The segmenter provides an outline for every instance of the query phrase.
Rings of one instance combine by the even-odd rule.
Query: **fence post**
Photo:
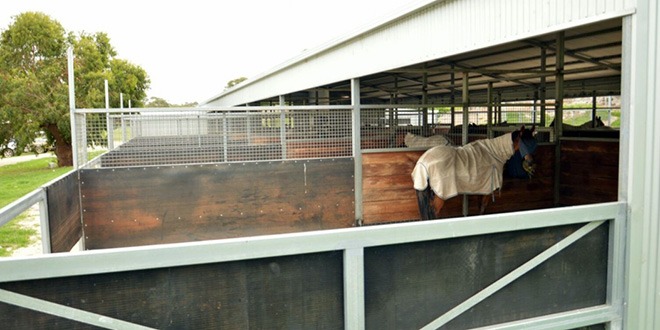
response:
[[[463,121],[462,132],[462,145],[466,145],[468,143],[469,121],[469,74],[467,71],[463,71],[462,86],[463,87],[462,94]],[[469,203],[467,194],[463,194],[463,215],[466,216],[468,215]]]
[[[352,151],[354,159],[354,183],[355,205],[355,221],[358,226],[362,225],[363,217],[362,192],[362,166],[361,143],[361,118],[360,113],[361,109],[360,96],[360,81],[358,77],[351,80],[351,92],[352,114]]]
[[[563,114],[564,78],[564,53],[565,49],[564,44],[564,32],[557,32],[556,51],[556,67],[555,90],[555,117],[554,121],[555,143],[555,152],[554,173],[554,203],[556,206],[559,202],[560,196],[560,184],[561,162],[559,161],[561,156],[561,141],[563,121]]]
[[[282,156],[281,156],[283,160],[287,159],[287,154],[286,133],[286,129],[285,120],[286,118],[284,109],[280,109],[280,140],[282,151]],[[285,98],[282,94],[279,97],[279,105],[284,107],[285,103]]]
[[[228,127],[227,122],[227,111],[223,112],[222,122],[223,126],[223,161],[226,162],[228,161],[228,136],[227,131]]]
[[[343,260],[344,268],[344,321],[345,329],[358,330],[365,328],[365,317],[364,270],[364,248],[347,248],[344,252]]]
[[[74,61],[73,48],[69,47],[67,50],[68,68],[68,75],[69,97],[70,118],[71,134],[71,140],[73,168],[76,169],[78,168],[78,146],[76,132],[75,104],[74,67]]]
[[[49,223],[48,204],[47,191],[45,187],[42,187],[40,193],[41,197],[39,201],[40,223],[41,232],[42,250],[43,254],[47,254],[51,253],[51,249],[50,230]]]

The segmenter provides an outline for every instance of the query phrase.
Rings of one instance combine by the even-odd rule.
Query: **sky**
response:
[[[228,81],[241,77],[252,78],[290,59],[339,37],[354,33],[384,18],[394,15],[418,1],[404,0],[242,0],[238,1],[216,0],[166,0],[156,1],[134,0],[97,1],[83,0],[0,0],[0,31],[6,30],[18,14],[29,11],[42,12],[60,23],[67,32],[107,33],[118,57],[143,68],[152,81],[146,96],[161,98],[172,104],[181,104],[189,102],[202,102],[222,92]]]

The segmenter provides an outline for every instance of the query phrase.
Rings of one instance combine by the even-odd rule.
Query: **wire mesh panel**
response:
[[[410,105],[397,105],[396,107],[388,106],[364,106],[361,110],[361,148],[366,150],[408,147],[418,147],[406,142],[406,136],[411,134],[418,137],[426,137],[445,134],[441,128],[445,121],[450,121],[448,115],[449,108],[429,105],[428,106]]]
[[[83,113],[77,113],[74,115],[75,127],[76,132],[72,132],[72,143],[74,140],[76,144],[76,148],[72,149],[75,154],[73,156],[75,161],[77,161],[77,165],[80,166],[85,163],[88,159],[87,152],[87,140],[86,136],[87,128],[86,117],[87,115]]]
[[[159,165],[272,160],[338,157],[350,157],[352,153],[351,128],[351,107],[328,108],[314,107],[292,108],[268,107],[251,107],[226,109],[133,109],[129,112],[115,109],[106,113],[97,110],[82,112],[86,117],[85,125],[79,129],[85,133],[78,136],[79,150],[85,148],[108,150],[101,158],[100,163],[104,167]]]

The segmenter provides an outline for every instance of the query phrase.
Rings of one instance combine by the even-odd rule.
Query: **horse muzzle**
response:
[[[522,166],[525,171],[529,176],[531,178],[535,173],[537,165],[536,164],[533,158],[529,154],[524,157],[524,158],[522,162]]]

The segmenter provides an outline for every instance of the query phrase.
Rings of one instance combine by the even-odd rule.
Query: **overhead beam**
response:
[[[586,62],[620,72],[621,68],[620,65],[615,65],[608,63],[600,61],[585,55],[579,54],[579,50],[567,49],[564,48],[562,53],[578,60]],[[550,50],[558,53],[557,46],[553,46],[549,44],[542,43],[536,42],[532,40],[525,41],[523,42],[540,47],[546,46],[548,50]],[[614,43],[608,43],[606,47],[611,47]],[[592,50],[596,48],[590,47],[586,47],[585,49]]]

